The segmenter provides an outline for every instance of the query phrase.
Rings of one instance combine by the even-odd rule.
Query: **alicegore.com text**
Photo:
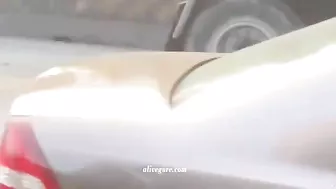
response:
[[[144,167],[142,171],[145,173],[155,173],[159,174],[166,173],[183,173],[187,172],[187,168],[162,168],[152,167],[152,165],[148,165],[147,167]]]

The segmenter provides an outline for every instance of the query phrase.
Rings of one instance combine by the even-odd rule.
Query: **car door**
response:
[[[102,44],[107,45],[117,45],[159,50],[162,49],[167,39],[175,15],[177,10],[178,0],[91,0],[54,0],[52,8],[53,19],[51,32],[55,32],[55,40],[68,40],[73,42]]]

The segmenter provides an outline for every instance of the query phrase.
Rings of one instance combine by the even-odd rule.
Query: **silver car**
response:
[[[39,75],[31,89],[16,99],[13,103],[0,150],[0,189],[60,189],[156,188],[161,189],[169,188],[212,189],[219,188],[238,189],[303,188],[326,189],[336,187],[336,156],[334,148],[336,139],[335,119],[336,115],[335,97],[336,93],[336,67],[334,59],[336,36],[336,20],[334,19],[231,54],[143,52],[135,53],[122,53],[63,67],[56,67]]]

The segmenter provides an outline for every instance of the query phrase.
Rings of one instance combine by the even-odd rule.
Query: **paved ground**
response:
[[[10,105],[12,101],[30,83],[36,75],[47,69],[57,65],[66,64],[74,60],[92,56],[125,51],[134,51],[137,49],[129,49],[90,45],[68,44],[56,42],[50,42],[33,40],[12,38],[0,38],[0,117],[0,134],[2,133],[3,127],[3,123],[5,122]]]

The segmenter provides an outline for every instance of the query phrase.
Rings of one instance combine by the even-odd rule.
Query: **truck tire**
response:
[[[226,0],[200,13],[191,27],[186,38],[185,49],[186,51],[207,52],[233,52],[269,39],[292,31],[303,27],[304,25],[297,15],[285,4],[278,0]]]

